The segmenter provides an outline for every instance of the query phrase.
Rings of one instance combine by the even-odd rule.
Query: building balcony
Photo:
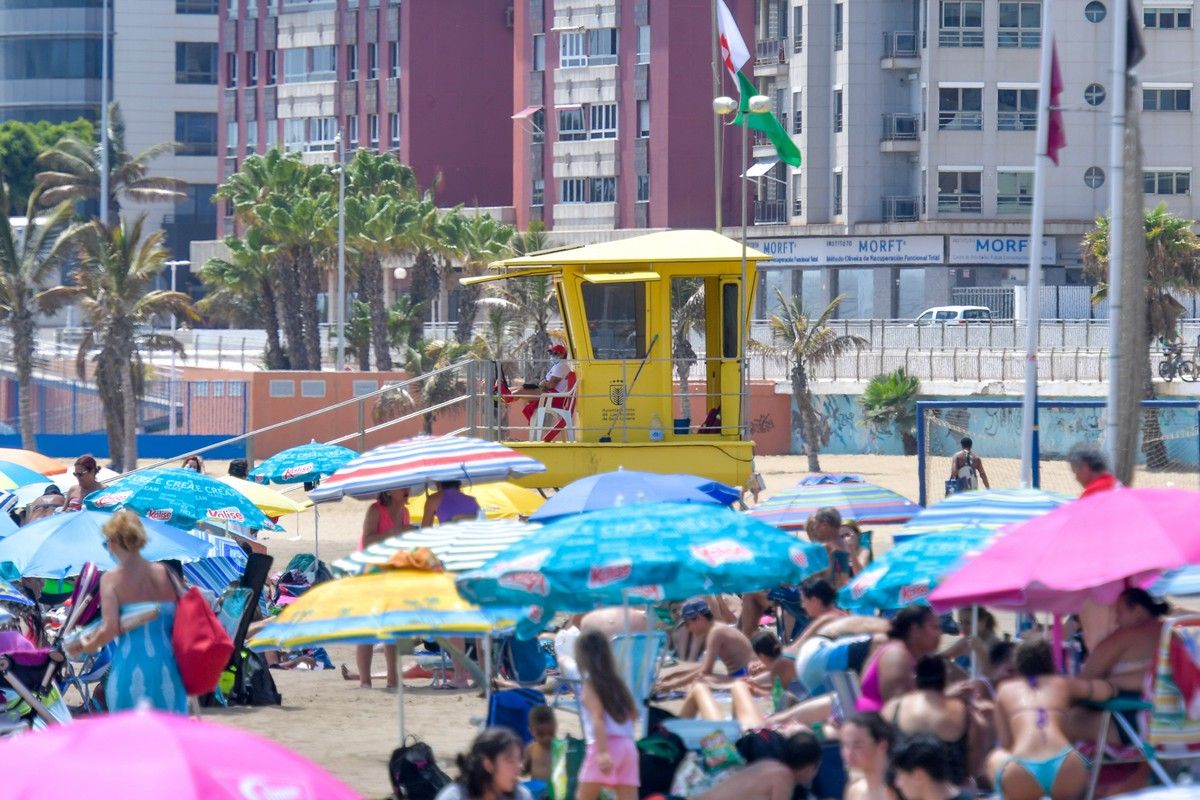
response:
[[[787,70],[787,60],[788,52],[786,40],[778,38],[757,40],[756,47],[754,71],[755,76],[772,76],[785,74]]]
[[[881,60],[881,69],[898,69],[911,70],[920,68],[919,35],[916,31],[889,31],[884,33],[884,54]]]
[[[919,196],[884,196],[882,200],[882,217],[884,222],[900,222],[915,221],[919,219],[921,205]]]
[[[965,214],[982,214],[982,197],[977,194],[946,194],[938,194],[938,213]]]
[[[883,115],[883,129],[881,138],[880,151],[885,153],[894,152],[914,153],[920,150],[920,122],[918,114],[910,113],[887,113]]]
[[[753,207],[753,225],[777,225],[788,224],[787,200],[755,200]]]

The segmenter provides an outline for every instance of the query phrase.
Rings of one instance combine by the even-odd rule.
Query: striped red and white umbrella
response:
[[[498,443],[470,437],[450,436],[433,437],[420,436],[375,448],[350,461],[336,471],[310,492],[309,497],[315,502],[336,500],[346,496],[365,499],[384,491],[404,488],[423,489],[436,481],[461,481],[468,484],[498,481],[546,471],[544,464]]]

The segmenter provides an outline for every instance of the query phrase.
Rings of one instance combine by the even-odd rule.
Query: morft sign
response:
[[[940,264],[944,261],[943,236],[898,236],[894,237],[795,237],[752,240],[751,246],[771,256],[771,261],[762,263],[761,269],[812,266],[894,265],[899,264],[911,265]]]
[[[994,264],[1027,265],[1029,260],[1029,237],[1015,236],[949,236],[949,264]],[[1053,265],[1057,260],[1056,239],[1051,236],[1043,237],[1042,264]]]

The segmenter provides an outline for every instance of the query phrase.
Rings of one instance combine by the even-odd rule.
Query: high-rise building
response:
[[[518,0],[513,7],[515,22],[513,192],[513,203],[519,228],[536,218],[557,231],[625,228],[712,227],[715,220],[713,80],[713,0]],[[726,226],[734,221],[737,208],[738,129],[723,136],[723,215]],[[751,0],[729,1],[748,40],[754,31]],[[721,91],[734,91],[727,77]]]
[[[230,0],[222,4],[219,75],[222,95],[218,108],[217,142],[221,179],[235,172],[244,156],[279,146],[313,161],[333,162],[336,136],[341,129],[349,152],[359,148],[396,152],[401,160],[413,167],[423,187],[438,181],[437,200],[441,205],[507,206],[511,205],[512,0],[303,0]]]

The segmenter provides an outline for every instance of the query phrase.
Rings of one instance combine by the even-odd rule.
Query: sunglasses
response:
[[[74,472],[73,475],[78,478],[81,477],[89,472],[88,470],[78,472]]]

